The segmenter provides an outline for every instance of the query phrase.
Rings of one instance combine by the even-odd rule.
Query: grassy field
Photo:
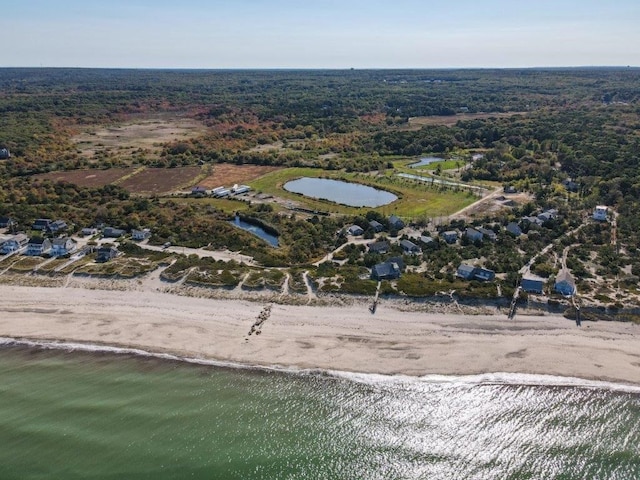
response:
[[[362,214],[370,210],[375,210],[387,215],[392,213],[403,217],[412,218],[423,216],[438,216],[451,214],[474,202],[478,198],[471,194],[430,186],[398,177],[391,173],[376,175],[339,172],[307,168],[287,168],[267,174],[252,182],[255,191],[264,193],[287,199],[309,209],[342,214]],[[386,190],[395,194],[400,198],[390,204],[376,208],[357,208],[341,205],[328,201],[309,198],[298,194],[288,192],[282,188],[286,182],[301,177],[324,177],[360,183]]]

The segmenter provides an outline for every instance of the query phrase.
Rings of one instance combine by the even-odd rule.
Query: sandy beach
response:
[[[246,300],[196,298],[155,291],[126,290],[120,291],[80,288],[57,288],[0,285],[0,336],[33,340],[55,340],[138,348],[153,352],[253,365],[324,369],[371,373],[416,375],[437,374],[461,375],[498,372],[544,374],[640,385],[640,326],[629,323],[607,322],[586,322],[579,328],[570,320],[557,316],[521,316],[509,321],[505,315],[471,315],[436,313],[415,309],[403,312],[401,302],[382,302],[373,316],[363,304],[343,306],[305,306],[273,304],[267,320],[258,328],[259,334],[248,335],[265,304]]]

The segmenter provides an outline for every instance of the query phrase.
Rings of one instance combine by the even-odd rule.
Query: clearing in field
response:
[[[132,167],[128,168],[113,168],[105,170],[93,169],[89,169],[47,173],[35,175],[33,180],[50,180],[54,182],[59,182],[61,181],[71,183],[79,186],[91,188],[101,187],[108,184],[116,183],[118,180],[134,173],[136,169]]]
[[[118,182],[119,185],[134,194],[160,194],[169,193],[182,190],[187,190],[196,183],[199,177],[204,176],[206,167],[194,166],[186,166],[188,167],[166,168],[148,168],[142,169]]]
[[[180,118],[171,120],[159,119],[149,119],[133,123],[118,125],[96,127],[91,130],[83,132],[73,137],[72,140],[83,156],[91,158],[97,153],[104,152],[120,155],[129,155],[142,148],[148,155],[156,156],[162,151],[162,144],[191,139],[205,132],[207,128],[192,119]]]
[[[508,112],[506,113],[464,113],[447,116],[436,116],[412,117],[408,119],[408,126],[404,129],[411,130],[418,130],[424,126],[438,125],[447,126],[453,126],[459,121],[465,121],[492,118],[505,118],[517,115],[525,115],[527,112]]]
[[[213,171],[208,177],[198,182],[198,185],[210,189],[222,186],[230,187],[236,184],[246,184],[268,173],[282,169],[282,167],[251,165],[217,164],[212,167]]]

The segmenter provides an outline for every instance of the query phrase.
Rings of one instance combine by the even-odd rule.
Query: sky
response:
[[[640,0],[249,0],[3,0],[0,46],[0,67],[22,67],[223,68],[462,68],[592,66],[640,66]]]

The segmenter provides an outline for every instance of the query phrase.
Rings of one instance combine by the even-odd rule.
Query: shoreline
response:
[[[561,316],[533,315],[510,320],[503,315],[444,313],[429,312],[429,304],[403,311],[400,304],[383,301],[373,316],[363,304],[316,306],[273,304],[271,314],[258,334],[247,335],[265,304],[244,299],[216,299],[189,297],[154,291],[126,289],[119,291],[71,287],[36,287],[0,285],[1,304],[0,337],[37,342],[49,341],[137,349],[151,354],[172,355],[178,360],[190,359],[249,368],[272,368],[276,370],[341,372],[359,374],[404,375],[413,377],[436,376],[474,376],[507,374],[546,375],[640,387],[640,326],[632,323],[610,322],[585,322],[581,328]]]

